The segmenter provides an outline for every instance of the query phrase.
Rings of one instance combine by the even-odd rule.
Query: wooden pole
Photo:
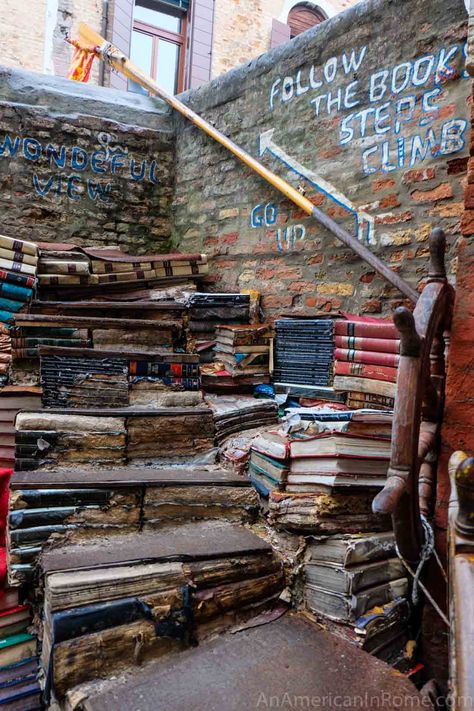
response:
[[[79,27],[79,39],[85,48],[95,51],[96,55],[108,62],[117,71],[145,88],[162,99],[178,112],[237,157],[241,161],[295,204],[325,227],[391,284],[397,288],[415,304],[419,295],[409,284],[394,272],[352,235],[331,218],[315,207],[311,201],[290,184],[274,173],[184,104],[178,98],[169,94],[135,65],[119,50],[86,24],[82,22]]]

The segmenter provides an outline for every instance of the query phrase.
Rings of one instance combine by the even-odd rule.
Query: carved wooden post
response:
[[[474,599],[473,595],[474,583],[474,458],[468,458],[464,452],[457,451],[452,455],[449,464],[451,487],[449,526],[449,597],[450,619],[452,628],[450,634],[450,681],[454,711],[463,711],[474,708],[474,667],[472,663],[472,656],[474,641]]]
[[[397,381],[397,394],[394,412],[392,450],[387,484],[374,500],[372,509],[377,513],[392,513],[397,542],[401,554],[409,564],[416,567],[423,542],[423,535],[419,513],[418,494],[418,477],[413,475],[414,463],[418,462],[418,447],[420,430],[421,402],[420,382],[422,378],[422,340],[417,332],[414,316],[406,307],[399,307],[394,314],[394,322],[400,334],[400,362]]]

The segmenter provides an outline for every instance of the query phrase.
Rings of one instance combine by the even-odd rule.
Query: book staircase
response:
[[[13,344],[9,383],[0,394],[0,415],[5,427],[5,461],[16,465],[11,476],[6,550],[8,581],[1,603],[11,634],[0,642],[0,706],[26,711],[51,706],[70,710],[133,709],[137,693],[145,709],[184,708],[168,686],[158,691],[160,678],[187,677],[186,709],[191,695],[189,683],[200,688],[199,710],[206,692],[186,668],[188,658],[231,683],[240,665],[248,681],[241,698],[250,693],[259,676],[267,685],[287,645],[306,661],[318,649],[352,660],[340,670],[347,684],[356,667],[365,666],[367,689],[386,683],[409,696],[417,693],[405,678],[392,682],[386,664],[360,650],[366,650],[392,664],[410,639],[407,579],[396,556],[389,518],[371,513],[371,500],[385,483],[390,449],[391,416],[380,392],[370,388],[370,378],[385,383],[385,371],[358,371],[350,350],[338,353],[337,377],[350,377],[351,397],[364,409],[342,417],[347,390],[338,392],[331,388],[337,320],[277,322],[277,376],[282,387],[308,388],[313,398],[296,401],[299,426],[293,429],[291,406],[287,411],[288,432],[280,428],[275,400],[249,396],[269,393],[273,328],[252,321],[256,310],[250,295],[196,293],[196,285],[208,269],[205,255],[171,255],[132,257],[116,251],[42,245],[37,253],[33,302],[4,318]],[[302,598],[298,600],[292,582],[295,575],[286,547],[288,538],[300,551],[293,562],[304,572]],[[249,477],[229,464],[242,456],[217,458],[230,441],[230,451],[249,458]],[[312,620],[288,612],[288,601],[312,614]],[[322,634],[315,618],[333,626],[333,635]],[[328,670],[321,687],[335,683]],[[368,395],[377,405],[366,414]],[[344,319],[346,329],[365,329]],[[329,402],[337,409],[321,414]],[[328,435],[319,431],[325,417]],[[219,708],[254,708],[231,704]]]

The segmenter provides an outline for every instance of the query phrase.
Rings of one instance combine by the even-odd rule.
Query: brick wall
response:
[[[427,268],[427,238],[433,225],[442,225],[448,233],[450,274],[454,280],[456,243],[459,238],[468,150],[468,98],[471,86],[465,72],[463,51],[466,34],[466,13],[463,0],[431,0],[428,13],[425,0],[372,1],[359,4],[283,46],[187,95],[189,104],[254,156],[258,154],[258,140],[268,147],[262,158],[267,166],[305,192],[320,207],[354,233],[357,225],[353,209],[359,211],[361,239],[367,240],[367,226],[373,220],[368,246],[414,286],[421,284]],[[180,119],[177,140],[177,181],[174,205],[174,240],[183,250],[205,250],[211,255],[216,289],[254,288],[262,291],[268,315],[273,316],[289,308],[309,314],[316,310],[347,309],[372,314],[385,314],[401,302],[400,294],[381,280],[351,252],[211,140]],[[410,14],[410,26],[417,30],[407,33],[399,17]]]
[[[174,147],[173,124],[162,103],[152,99],[16,70],[0,69],[0,208],[2,215],[2,233],[39,241],[71,241],[80,244],[118,244],[132,253],[167,251],[170,231],[169,213],[174,177]]]
[[[269,50],[271,45],[273,18],[286,23],[289,8],[297,3],[293,0],[261,0],[257,2],[253,0],[215,0],[215,18],[212,60],[212,76],[216,77],[238,65],[246,62]],[[322,8],[329,17],[353,5],[360,0],[325,0],[313,4]]]

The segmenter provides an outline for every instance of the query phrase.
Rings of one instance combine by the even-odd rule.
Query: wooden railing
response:
[[[451,483],[451,494],[449,508],[448,535],[449,539],[449,601],[451,626],[450,641],[450,682],[452,703],[450,707],[454,711],[468,711],[474,709],[474,530],[474,458],[468,458],[464,452],[455,452],[450,459],[449,468]]]
[[[434,498],[437,454],[444,406],[445,364],[452,314],[454,292],[447,280],[444,261],[446,245],[445,233],[440,229],[434,229],[430,238],[430,263],[428,280],[413,312],[401,306],[394,312],[394,322],[400,333],[400,357],[392,436],[392,453],[386,486],[377,496],[372,504],[374,512],[392,515],[393,525],[399,553],[411,567],[416,568],[426,540],[421,515],[429,516],[434,506]]]

